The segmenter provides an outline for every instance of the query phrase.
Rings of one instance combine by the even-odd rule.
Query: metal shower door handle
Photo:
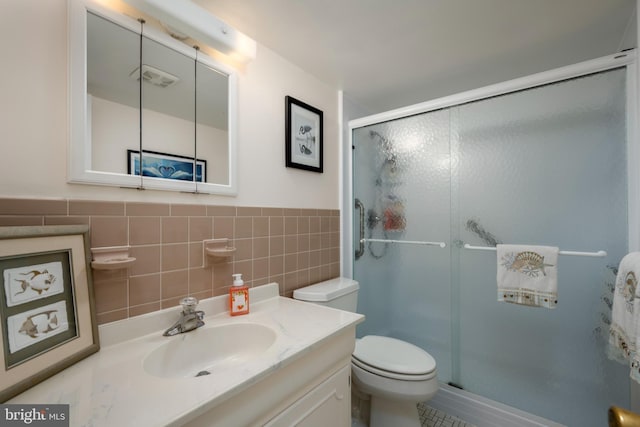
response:
[[[359,259],[364,253],[365,249],[364,248],[364,230],[365,212],[365,208],[363,204],[360,200],[356,198],[355,201],[355,208],[359,209],[359,237],[358,241],[359,243],[359,247],[357,251],[355,251],[355,260]]]

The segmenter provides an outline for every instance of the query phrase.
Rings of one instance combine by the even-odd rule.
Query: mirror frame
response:
[[[216,61],[199,51],[197,61],[228,76],[228,155],[229,169],[228,184],[203,183],[192,181],[181,181],[91,170],[91,147],[89,95],[87,91],[87,13],[90,12],[107,19],[135,33],[140,35],[140,23],[135,19],[104,7],[92,0],[68,0],[68,20],[69,24],[68,41],[69,73],[68,72],[69,105],[68,182],[130,188],[177,191],[233,196],[237,193],[237,74],[232,68]],[[195,50],[185,44],[178,41],[156,28],[146,24],[142,33],[146,37],[195,60]]]

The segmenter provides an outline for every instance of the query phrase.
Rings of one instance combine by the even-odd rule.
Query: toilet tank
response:
[[[299,300],[348,311],[355,312],[357,307],[357,297],[359,286],[358,282],[354,280],[340,277],[321,282],[305,287],[294,290],[293,298]]]

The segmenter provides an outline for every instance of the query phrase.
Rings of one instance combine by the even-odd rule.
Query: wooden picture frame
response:
[[[99,341],[93,290],[90,271],[89,226],[85,225],[63,226],[0,227],[0,403],[5,401],[99,350]]]
[[[323,112],[320,110],[290,96],[285,96],[285,132],[286,136],[285,149],[286,166],[321,173],[323,172]]]

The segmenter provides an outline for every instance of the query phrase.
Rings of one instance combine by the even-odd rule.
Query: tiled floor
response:
[[[473,425],[465,422],[457,418],[435,409],[428,406],[423,403],[418,403],[418,411],[422,427],[476,427]]]
[[[421,427],[476,427],[476,426],[446,413],[430,407],[423,403],[418,403],[417,406]],[[366,423],[359,419],[358,413],[352,412],[352,427],[367,427]]]

